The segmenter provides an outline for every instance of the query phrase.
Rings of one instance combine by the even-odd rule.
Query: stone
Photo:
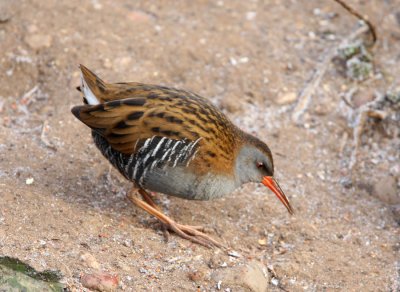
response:
[[[27,27],[27,31],[31,34],[33,34],[37,32],[38,31],[38,27],[34,24],[29,25]]]
[[[100,269],[100,265],[96,259],[92,254],[88,253],[83,253],[80,258],[84,261],[87,266],[96,270],[98,270]]]
[[[229,288],[234,290],[241,290],[244,288],[254,292],[265,292],[268,288],[269,280],[263,271],[265,268],[262,264],[256,261],[251,261],[246,265],[229,268],[220,269],[214,272],[211,276],[212,280],[216,283],[220,283],[221,288],[224,289]]]
[[[91,274],[83,273],[80,279],[82,285],[86,288],[95,290],[100,291],[105,291],[109,292],[114,291],[118,288],[119,281],[117,276],[104,272],[98,272],[100,273],[95,273]]]
[[[257,14],[257,13],[253,11],[250,11],[246,13],[246,20],[251,21],[255,19]]]
[[[35,179],[31,177],[26,179],[26,184],[29,185],[33,184],[34,180]]]
[[[108,69],[112,68],[113,65],[112,64],[111,60],[107,58],[105,58],[103,62],[103,64],[104,68]]]
[[[227,97],[222,99],[221,98],[219,106],[230,113],[235,113],[239,111],[243,108],[243,106],[239,101],[238,99],[230,97]]]
[[[297,100],[297,94],[294,92],[289,92],[285,94],[280,96],[275,99],[275,103],[279,105],[285,105],[290,104]]]
[[[143,11],[137,10],[135,11],[130,11],[128,14],[128,19],[134,22],[139,23],[145,23],[151,21],[154,17],[150,14]]]
[[[201,269],[197,269],[199,270],[194,270],[189,272],[188,275],[189,280],[190,280],[196,283],[199,283],[203,281],[205,277],[205,271]]]
[[[225,257],[219,253],[217,253],[213,255],[208,262],[208,267],[211,269],[218,269],[224,263]]]
[[[395,205],[400,204],[400,193],[397,189],[397,183],[395,178],[391,176],[387,176],[382,178],[376,183],[375,184],[373,188],[373,195],[385,203],[389,204],[390,205]]]
[[[32,35],[27,35],[29,36],[25,37],[25,41],[31,49],[37,50],[45,48],[50,47],[52,43],[52,37],[49,35],[38,34],[34,34]]]
[[[258,244],[262,246],[268,245],[267,244],[267,239],[265,238],[261,238],[258,240]]]

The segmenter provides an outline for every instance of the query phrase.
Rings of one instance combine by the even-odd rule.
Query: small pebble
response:
[[[218,282],[216,286],[219,291],[221,288],[222,281],[221,280],[219,281]]]
[[[351,188],[352,186],[352,182],[351,178],[347,177],[342,177],[339,182],[340,182],[341,185],[346,188]]]
[[[50,35],[38,34],[34,34],[32,35],[28,35],[25,39],[25,41],[31,49],[37,50],[50,47],[52,44],[52,38]]]
[[[27,27],[27,31],[31,34],[36,33],[38,31],[38,27],[34,24],[29,25]]]
[[[316,36],[315,32],[311,31],[308,33],[309,38],[311,39],[315,39],[316,37]]]
[[[96,259],[92,254],[88,253],[85,253],[80,256],[81,260],[83,260],[88,267],[98,270],[100,269],[100,265]]]
[[[101,3],[100,4],[98,0],[92,0],[92,4],[95,10],[101,10],[103,7]]]
[[[318,171],[317,174],[319,178],[323,181],[325,180],[325,175],[324,171]]]
[[[278,286],[279,284],[279,280],[275,278],[273,278],[272,277],[271,282],[274,286]]]
[[[145,269],[141,267],[140,269],[139,267],[139,272],[145,274],[149,272]]]
[[[239,59],[239,63],[248,63],[249,62],[249,58],[247,57],[242,57],[240,58]]]
[[[261,238],[263,239],[259,239],[258,242],[259,245],[264,246],[267,244],[267,239],[265,238]]]
[[[316,16],[320,15],[321,14],[321,10],[318,8],[314,8],[313,10],[313,14]]]
[[[235,251],[231,251],[227,253],[229,254],[227,255],[238,258],[242,256],[237,252]]]
[[[241,266],[228,267],[224,269],[219,269],[212,273],[211,278],[218,283],[221,283],[217,287],[217,289],[221,289],[221,284],[223,283],[225,287],[228,286],[238,286],[242,288],[238,291],[246,291],[263,292],[267,290],[269,279],[267,278],[268,274],[264,273],[265,266],[260,263],[255,261],[248,262],[248,264]]]
[[[134,22],[139,23],[145,23],[151,21],[153,17],[152,15],[145,12],[144,11],[136,10],[137,11],[132,11],[128,13],[128,19]]]
[[[85,288],[91,289],[99,291],[114,291],[117,289],[119,282],[118,277],[105,272],[98,272],[100,273],[89,274],[85,273],[81,275],[80,280],[82,284]]]
[[[132,239],[127,239],[123,241],[123,245],[127,247],[132,247],[133,246],[133,242]]]
[[[288,93],[287,93],[278,97],[275,99],[275,103],[279,105],[285,105],[293,103],[297,98],[297,94],[294,92],[290,92]]]
[[[257,14],[256,12],[252,11],[248,12],[246,14],[246,19],[249,21],[254,20]]]
[[[103,62],[103,64],[104,68],[108,69],[112,68],[112,62],[109,60],[111,59],[105,58]]]
[[[199,270],[195,270],[197,271],[192,271],[188,273],[188,276],[189,280],[190,280],[194,282],[199,282],[203,280],[204,278],[204,272]]]
[[[380,179],[379,179],[377,183],[375,183],[373,190],[373,195],[385,203],[389,204],[390,205],[396,205],[400,204],[400,195],[397,189],[397,183],[395,178],[391,176],[387,176]]]
[[[34,178],[30,177],[32,178],[27,178],[26,181],[26,185],[30,185],[33,184],[34,180]]]

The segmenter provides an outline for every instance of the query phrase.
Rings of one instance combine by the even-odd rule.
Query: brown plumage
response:
[[[138,150],[145,140],[155,135],[159,135],[178,140],[188,139],[194,141],[200,137],[204,137],[199,143],[201,147],[196,159],[191,166],[205,173],[212,167],[215,171],[228,172],[233,171],[232,164],[237,154],[236,144],[241,137],[240,133],[234,125],[207,100],[195,94],[185,91],[167,88],[155,85],[149,85],[138,83],[123,83],[106,85],[95,75],[82,65],[82,71],[89,86],[102,103],[93,107],[83,106],[75,108],[80,111],[79,119],[91,128],[98,129],[114,149],[125,154],[131,154]],[[216,156],[220,162],[215,164]]]
[[[267,145],[256,138],[242,131],[230,122],[228,118],[204,98],[190,92],[161,86],[144,84],[135,82],[107,84],[81,64],[82,82],[80,89],[84,94],[84,105],[73,107],[72,112],[77,118],[91,128],[95,143],[106,158],[128,179],[134,182],[147,203],[143,202],[131,195],[130,199],[136,204],[158,218],[181,236],[204,245],[220,245],[204,234],[176,223],[167,221],[162,216],[150,197],[144,190],[157,191],[189,199],[210,199],[227,194],[245,182],[256,181],[262,182],[275,192],[291,213],[292,209],[285,196],[273,178],[273,164],[272,155]]]

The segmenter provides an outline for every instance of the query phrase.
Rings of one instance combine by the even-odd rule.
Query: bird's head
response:
[[[253,136],[246,134],[243,137],[243,142],[237,156],[235,168],[237,181],[238,180],[239,184],[243,184],[249,182],[260,182],[272,190],[279,199],[286,207],[290,214],[293,214],[293,210],[286,196],[283,192],[275,178],[273,177],[274,169],[272,154],[267,145],[260,140]]]

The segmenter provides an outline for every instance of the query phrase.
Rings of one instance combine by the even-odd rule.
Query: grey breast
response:
[[[150,174],[145,186],[148,189],[157,192],[159,192],[174,196],[192,200],[208,200],[221,197],[233,191],[236,187],[234,183],[227,177],[210,173],[200,176],[198,176],[184,168],[180,167],[176,168],[167,168],[165,171],[161,169],[157,169]]]

